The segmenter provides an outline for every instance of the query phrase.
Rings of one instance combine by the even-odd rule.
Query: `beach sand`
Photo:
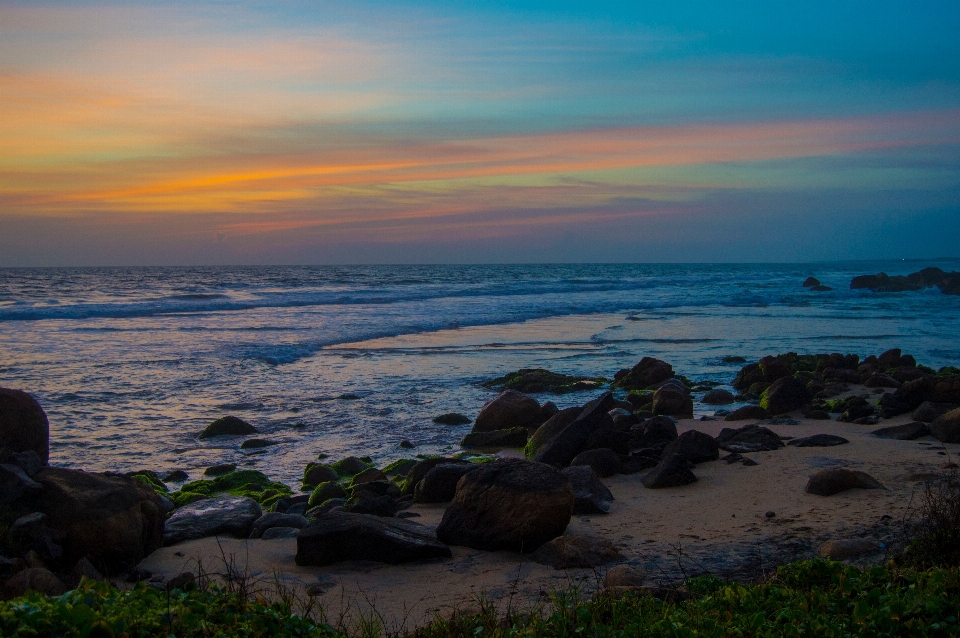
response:
[[[849,444],[819,448],[787,448],[743,455],[759,463],[755,467],[720,460],[701,464],[693,470],[699,481],[683,487],[653,490],[641,485],[642,473],[604,478],[615,499],[609,515],[574,516],[566,533],[584,533],[604,537],[619,547],[625,561],[648,571],[648,584],[675,582],[687,575],[708,573],[749,581],[770,572],[780,563],[815,556],[826,539],[869,538],[889,548],[926,480],[942,473],[941,466],[960,457],[960,445],[943,445],[928,436],[912,442],[883,439],[870,435],[871,430],[912,421],[907,414],[873,426],[804,419],[797,412],[787,417],[795,423],[762,423],[785,438],[825,433],[847,437]],[[393,566],[369,562],[347,562],[327,567],[300,567],[295,564],[296,539],[248,540],[207,538],[163,548],[145,559],[140,566],[164,581],[185,571],[197,572],[198,559],[208,572],[223,572],[225,558],[267,588],[275,575],[288,584],[323,592],[318,596],[329,621],[376,616],[388,630],[414,627],[450,610],[475,608],[480,595],[512,608],[527,608],[554,589],[578,585],[586,594],[600,588],[606,568],[558,570],[531,562],[527,555],[452,547],[453,558],[434,562]],[[810,476],[821,469],[843,466],[869,473],[888,489],[882,490],[856,489],[828,497],[807,494],[804,489]],[[696,429],[714,436],[724,427],[741,427],[753,422],[698,421],[680,420],[678,430]],[[415,505],[409,510],[420,515],[415,521],[434,528],[442,517],[446,505]],[[883,560],[883,548],[867,560]]]

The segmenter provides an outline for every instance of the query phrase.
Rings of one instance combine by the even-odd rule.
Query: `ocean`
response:
[[[434,424],[433,416],[458,411],[472,418],[494,393],[478,383],[519,368],[540,367],[563,373],[608,377],[648,355],[664,359],[689,378],[730,384],[741,364],[722,363],[727,354],[753,359],[782,352],[876,354],[896,346],[932,367],[960,364],[960,299],[935,290],[883,294],[848,288],[852,276],[870,273],[907,274],[931,265],[960,270],[960,260],[797,264],[672,264],[498,265],[0,269],[0,386],[24,389],[38,399],[50,418],[52,464],[104,471],[184,469],[196,479],[208,465],[232,462],[295,486],[306,464],[318,456],[370,455],[380,463],[409,455],[459,451],[458,442],[471,427]],[[258,450],[239,450],[240,439],[198,440],[196,435],[211,421],[229,413],[248,421],[278,445]],[[536,396],[565,407],[586,403],[595,392]],[[811,275],[834,290],[814,293],[800,285]],[[712,407],[696,404],[696,414],[712,414]],[[417,448],[407,451],[397,444],[409,439]]]

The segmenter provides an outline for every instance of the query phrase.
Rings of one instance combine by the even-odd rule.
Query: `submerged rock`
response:
[[[240,436],[254,434],[258,433],[258,430],[250,424],[235,416],[229,415],[216,420],[207,426],[198,438],[202,439],[225,435]]]
[[[433,418],[433,422],[444,425],[462,425],[471,423],[471,419],[463,414],[457,413],[446,413]]]

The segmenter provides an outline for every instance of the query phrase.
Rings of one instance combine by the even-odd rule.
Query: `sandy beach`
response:
[[[913,441],[883,439],[870,434],[877,428],[911,422],[909,414],[886,420],[875,426],[805,419],[797,413],[761,422],[782,437],[801,437],[828,432],[848,439],[850,443],[829,447],[792,447],[743,455],[757,462],[753,467],[721,460],[697,464],[695,484],[665,489],[646,489],[640,480],[644,473],[604,478],[615,499],[609,515],[574,516],[565,534],[586,534],[606,538],[618,548],[625,562],[648,572],[648,585],[671,583],[691,575],[707,573],[739,580],[755,580],[787,561],[816,556],[826,540],[862,538],[877,542],[877,551],[860,557],[860,561],[880,561],[896,539],[896,531],[927,480],[936,476],[947,463],[960,457],[960,445],[942,445],[930,436]],[[370,562],[345,562],[327,567],[300,567],[294,563],[297,539],[253,540],[206,538],[161,548],[139,565],[163,582],[185,571],[197,572],[199,561],[207,572],[223,573],[225,558],[238,570],[270,589],[269,581],[278,576],[285,584],[316,592],[329,620],[375,614],[388,630],[415,626],[454,609],[475,607],[479,596],[515,607],[530,606],[553,589],[576,585],[588,594],[601,587],[606,568],[558,570],[532,562],[528,555],[452,547],[452,559],[394,566]],[[887,488],[880,490],[855,489],[825,498],[803,491],[810,476],[821,469],[847,467],[867,472]],[[752,422],[699,421],[679,420],[678,431],[696,429],[715,437],[723,427],[740,427]],[[416,521],[435,529],[447,505],[412,505]]]

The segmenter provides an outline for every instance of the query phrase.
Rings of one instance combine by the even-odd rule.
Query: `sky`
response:
[[[544,262],[744,262],[960,257],[960,2],[684,2],[668,3],[542,2],[122,2],[0,3],[0,266]]]

